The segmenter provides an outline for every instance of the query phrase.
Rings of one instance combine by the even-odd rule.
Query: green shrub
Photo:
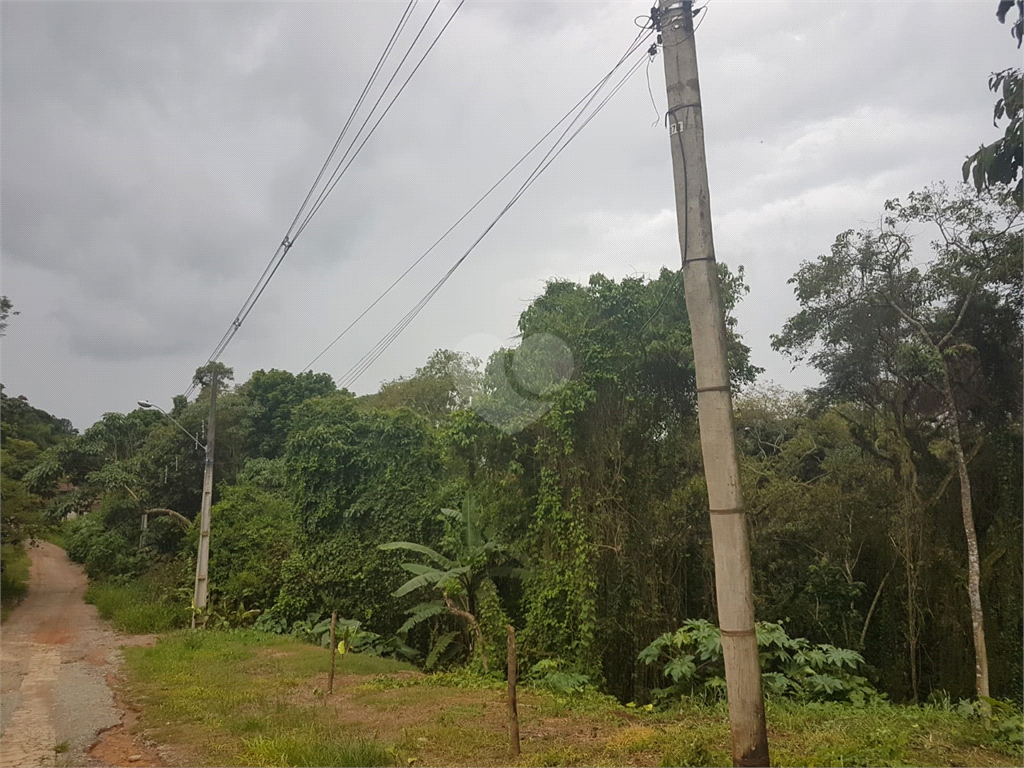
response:
[[[69,520],[64,523],[65,550],[71,560],[80,564],[84,564],[89,555],[93,539],[103,533],[105,528],[102,520],[93,515],[86,515],[81,517]]]
[[[0,562],[3,566],[0,570],[0,621],[5,620],[12,609],[27,594],[29,578],[29,558],[22,545],[4,544],[0,548]]]
[[[954,710],[960,716],[970,720],[980,720],[984,727],[986,736],[983,742],[988,746],[1010,755],[1020,756],[1024,750],[1024,716],[1019,708],[1014,703],[991,698],[985,698],[980,701],[961,700]]]
[[[175,596],[167,595],[160,596],[151,583],[137,581],[132,583],[92,582],[86,593],[86,601],[95,605],[101,617],[110,621],[121,631],[133,634],[143,634],[163,632],[184,627],[188,624],[191,614],[188,606]]]
[[[790,638],[780,623],[758,622],[756,628],[762,671],[762,684],[766,694],[791,698],[800,701],[843,701],[861,705],[885,698],[858,672],[865,659],[855,651],[825,644],[813,645],[804,638]],[[673,683],[670,687],[655,692],[660,698],[675,698],[681,695],[700,695],[724,699],[725,683],[720,629],[703,619],[686,621],[675,633],[665,633],[640,652],[638,659],[648,665],[661,664],[661,673]]]
[[[250,485],[223,486],[221,499],[210,512],[216,532],[216,545],[210,549],[209,573],[211,602],[222,602],[234,606],[243,604],[250,609],[266,610],[274,603],[282,586],[282,565],[292,551],[293,530],[292,505],[279,496]],[[193,551],[198,542],[198,529],[194,525],[187,534],[188,550]]]
[[[146,555],[138,550],[135,541],[130,541],[120,529],[107,529],[101,514],[97,511],[66,523],[64,531],[65,535],[66,551],[70,559],[84,565],[86,573],[93,579],[115,576],[132,576],[140,574],[146,567]]]
[[[579,693],[591,686],[590,677],[570,667],[561,660],[553,659],[544,659],[533,665],[525,677],[527,681],[536,687],[558,694]]]

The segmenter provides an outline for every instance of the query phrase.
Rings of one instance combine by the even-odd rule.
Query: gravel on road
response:
[[[88,582],[80,567],[70,562],[62,548],[43,542],[29,548],[31,563],[28,595],[0,628],[0,767],[43,766],[94,766],[117,765],[150,766],[159,764],[157,753],[126,734],[119,734],[124,750],[94,750],[101,735],[122,730],[126,712],[119,707],[110,683],[116,681],[121,661],[120,646],[153,643],[152,636],[122,636],[103,624],[94,607],[82,601]]]

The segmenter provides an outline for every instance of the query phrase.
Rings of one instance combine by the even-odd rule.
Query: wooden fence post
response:
[[[333,686],[335,671],[335,662],[337,650],[336,633],[337,610],[332,611],[330,630],[331,660],[330,666],[328,690],[328,694],[333,694]]]
[[[510,721],[510,735],[513,755],[517,757],[521,754],[516,690],[517,680],[517,669],[515,635],[513,625],[508,625],[508,702]]]

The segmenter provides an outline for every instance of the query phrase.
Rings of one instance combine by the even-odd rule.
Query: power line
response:
[[[303,213],[350,127],[358,110],[362,105],[409,21],[416,0],[410,0],[339,136],[280,244],[254,287],[208,359],[207,364],[217,360],[245,321],[298,237],[305,228],[394,104],[447,29],[466,0],[461,0],[400,87],[398,91],[350,157],[349,153],[378,106],[427,27],[442,0],[437,0],[372,108],[311,208],[302,219]],[[186,398],[196,390],[195,382],[185,392]],[[347,157],[348,163],[341,168]]]
[[[606,83],[615,70],[613,69],[575,104],[501,177],[453,224],[422,254],[416,259],[367,307],[347,326],[318,354],[302,370],[310,370],[315,363],[335,345],[367,314],[382,300],[427,256],[443,241],[487,198],[550,136],[586,102]],[[616,66],[616,70],[629,54],[635,51],[637,40],[635,40]]]
[[[306,195],[301,206],[289,226],[289,235],[299,220],[315,190],[342,142],[344,137],[393,48],[405,27],[410,17],[417,0],[410,0],[389,41],[362,91],[321,169]]]
[[[557,157],[586,126],[640,67],[645,60],[639,59],[573,132],[573,127],[583,116],[597,96],[597,92],[606,84],[626,60],[651,33],[643,28],[634,41],[612,69],[590,93],[589,98],[584,96],[585,104],[509,201],[467,250],[438,282],[415,306],[344,375],[339,383],[343,386],[350,386],[382,355],[442,287],[498,222]]]
[[[351,385],[383,354],[437,293],[476,247],[538,177],[586,126],[607,102],[638,69],[643,60],[636,63],[622,80],[586,120],[549,159],[547,155],[531,176],[498,215],[433,288],[367,353],[342,378],[341,385],[346,387]]]
[[[299,228],[296,235],[300,234],[312,217],[317,212],[343,175],[381,122],[390,110],[393,105],[439,40],[465,2],[465,0],[460,0],[458,5],[433,41],[429,46],[375,123],[366,136],[356,149],[348,163],[342,169],[341,164],[346,159],[343,157],[332,178],[304,222]],[[361,132],[384,96],[383,92],[360,128]],[[411,51],[411,45],[410,50],[402,60],[391,79],[385,87],[385,92],[392,82]],[[428,17],[427,22],[436,10],[441,0],[437,0],[433,9]],[[350,145],[349,150],[359,138],[359,132],[356,137]],[[418,34],[412,45],[418,40],[420,35]]]

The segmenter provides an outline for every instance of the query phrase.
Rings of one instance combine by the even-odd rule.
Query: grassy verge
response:
[[[118,630],[131,634],[159,633],[183,627],[189,622],[191,614],[188,607],[178,602],[155,599],[157,592],[152,584],[144,579],[128,583],[91,581],[85,596],[86,601],[96,606],[101,617],[111,621]]]
[[[29,579],[29,558],[22,545],[2,544],[0,554],[0,559],[3,563],[3,570],[0,576],[0,622],[6,621],[11,610],[23,599],[27,592]]]
[[[63,525],[54,525],[44,529],[40,536],[41,539],[57,546],[63,549],[65,548],[65,538]]]
[[[329,656],[326,650],[287,638],[250,631],[218,632],[188,630],[164,636],[155,647],[125,649],[126,662],[131,678],[128,692],[150,725],[157,725],[156,738],[166,744],[181,745],[190,765],[305,766],[369,766],[392,765],[396,761],[393,746],[348,723],[329,716],[324,693]],[[377,658],[349,655],[339,657],[337,671],[339,685],[342,678],[411,670],[405,664]]]
[[[731,763],[727,714],[724,707],[683,706],[670,713],[646,713],[595,694],[563,696],[523,688],[519,701],[523,756],[514,761],[508,747],[506,704],[501,684],[460,673],[427,677],[397,662],[350,654],[340,657],[334,695],[326,695],[329,654],[324,649],[253,631],[205,632],[183,631],[164,636],[154,647],[125,649],[129,681],[126,694],[140,711],[151,738],[175,748],[185,763],[197,765],[540,765],[683,765],[722,765]],[[767,713],[774,765],[943,765],[1020,766],[1020,744],[996,743],[985,724],[937,707],[810,705],[770,702]]]

